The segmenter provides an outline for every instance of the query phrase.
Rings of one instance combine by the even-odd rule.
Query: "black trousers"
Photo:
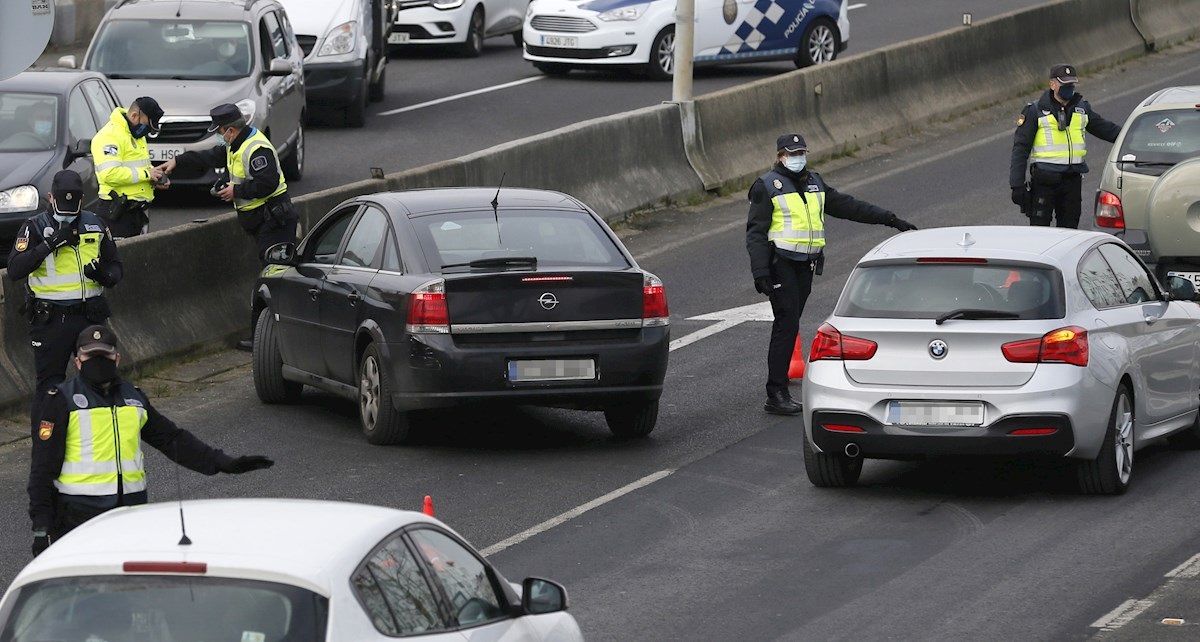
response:
[[[114,238],[127,238],[141,235],[148,227],[148,217],[145,209],[135,213],[126,212],[118,221],[111,218],[113,202],[109,200],[99,199],[93,212],[104,221]]]
[[[1057,227],[1068,228],[1078,228],[1081,212],[1081,197],[1082,175],[1077,173],[1066,173],[1054,175],[1062,178],[1056,182],[1045,182],[1036,177],[1031,181],[1032,197],[1031,212],[1029,216],[1031,225],[1040,226],[1050,226],[1053,219]]]
[[[79,334],[93,323],[81,312],[70,313],[52,312],[44,316],[36,316],[30,325],[29,333],[34,355],[36,382],[31,411],[31,428],[35,434],[41,418],[42,406],[48,391],[65,380],[66,370],[74,352]]]
[[[812,261],[793,261],[777,254],[772,258],[771,275],[773,283],[780,285],[769,296],[774,317],[768,352],[768,375],[766,390],[768,394],[788,391],[788,372],[799,329],[799,321],[811,290],[814,266]]]

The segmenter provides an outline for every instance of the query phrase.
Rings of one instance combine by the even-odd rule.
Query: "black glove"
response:
[[[917,230],[918,228],[914,225],[893,215],[892,219],[887,224],[892,227],[901,232]]]
[[[754,284],[756,291],[764,295],[769,296],[773,293],[774,285],[770,277],[765,276],[763,277],[754,278]]]
[[[269,457],[258,455],[252,455],[228,459],[217,465],[220,472],[232,474],[239,474],[261,469],[265,469],[273,466],[274,462]]]
[[[78,234],[76,229],[71,226],[60,226],[44,237],[47,246],[53,251],[67,245],[72,245],[78,242]]]
[[[38,556],[41,552],[45,551],[50,545],[50,539],[48,535],[35,535],[32,544],[31,550],[34,557]]]
[[[83,271],[84,276],[108,288],[107,278],[107,274],[102,270],[100,268],[98,259],[92,259],[94,260],[84,266]]]
[[[1025,186],[1018,186],[1016,187],[1012,187],[1012,202],[1016,205],[1024,207],[1027,197],[1027,192]]]

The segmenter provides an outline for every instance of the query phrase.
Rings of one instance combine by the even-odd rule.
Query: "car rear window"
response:
[[[298,642],[315,642],[326,639],[327,600],[307,590],[279,583],[222,578],[163,575],[147,576],[122,575],[61,578],[37,582],[20,588],[10,612],[0,615],[6,624],[0,638],[8,642],[27,642],[57,640],[103,640],[112,642],[140,640],[286,640]]]
[[[1065,314],[1060,273],[1052,268],[1021,265],[958,263],[905,263],[859,266],[851,275],[835,311],[837,316],[874,318],[934,319],[949,311],[964,309],[994,311],[1016,314],[1019,319],[1061,319]]]
[[[111,78],[168,78],[180,80],[227,80],[249,76],[253,62],[249,25],[243,22],[224,21],[168,20],[112,20],[103,25],[92,47],[84,67],[106,74]]]
[[[588,266],[612,268],[628,267],[629,263],[613,240],[593,217],[582,212],[558,211],[504,211],[497,215],[488,210],[421,216],[413,220],[423,252],[432,271],[437,272],[441,267],[467,263],[482,259],[517,257],[535,257],[539,266],[579,267]]]
[[[1190,109],[1146,112],[1140,115],[1129,124],[1118,158],[1123,161],[1133,161],[1138,164],[1151,163],[1166,163],[1172,165],[1200,155],[1200,110]]]

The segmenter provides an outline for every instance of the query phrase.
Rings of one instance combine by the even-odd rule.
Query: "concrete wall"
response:
[[[551,188],[577,196],[610,221],[635,211],[705,196],[712,189],[741,187],[772,164],[774,138],[783,131],[803,132],[818,159],[907,133],[933,121],[1025,94],[1044,84],[1050,64],[1070,61],[1085,72],[1200,34],[1200,0],[1062,0],[918,40],[766,79],[702,97],[686,105],[663,104],[581,123],[438,163],[295,198],[305,230],[342,200],[373,191],[461,185],[500,185]],[[249,296],[259,267],[249,240],[230,213],[201,224],[169,229],[121,242],[127,277],[109,294],[115,312],[110,323],[122,338],[126,362],[146,363],[249,332]],[[32,391],[33,369],[26,322],[16,314],[24,286],[4,278],[0,325],[0,404],[21,404]],[[79,7],[102,0],[73,0]]]

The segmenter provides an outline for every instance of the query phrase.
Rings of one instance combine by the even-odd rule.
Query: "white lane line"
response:
[[[857,4],[852,4],[847,7],[847,10],[852,10],[865,7],[868,5],[865,3],[855,3]]]
[[[733,327],[743,322],[741,319],[730,319],[713,324],[702,329],[670,342],[669,345],[669,352],[685,346]]]
[[[1154,600],[1138,600],[1128,599],[1109,613],[1090,625],[1094,628],[1101,628],[1107,630],[1114,630],[1133,620],[1139,615],[1154,604]]]
[[[529,529],[483,549],[481,553],[487,557],[520,543],[534,536],[564,523],[587,512],[633,491],[647,486],[672,474],[674,470],[662,470],[647,476],[586,503],[539,524]]]
[[[469,97],[526,84],[538,80],[544,79],[546,75],[538,75],[511,82],[470,91],[455,95],[401,108],[380,112],[378,116],[387,116],[415,110]]]
[[[1200,552],[1174,569],[1165,574],[1165,577],[1180,578],[1194,578],[1200,575]]]

